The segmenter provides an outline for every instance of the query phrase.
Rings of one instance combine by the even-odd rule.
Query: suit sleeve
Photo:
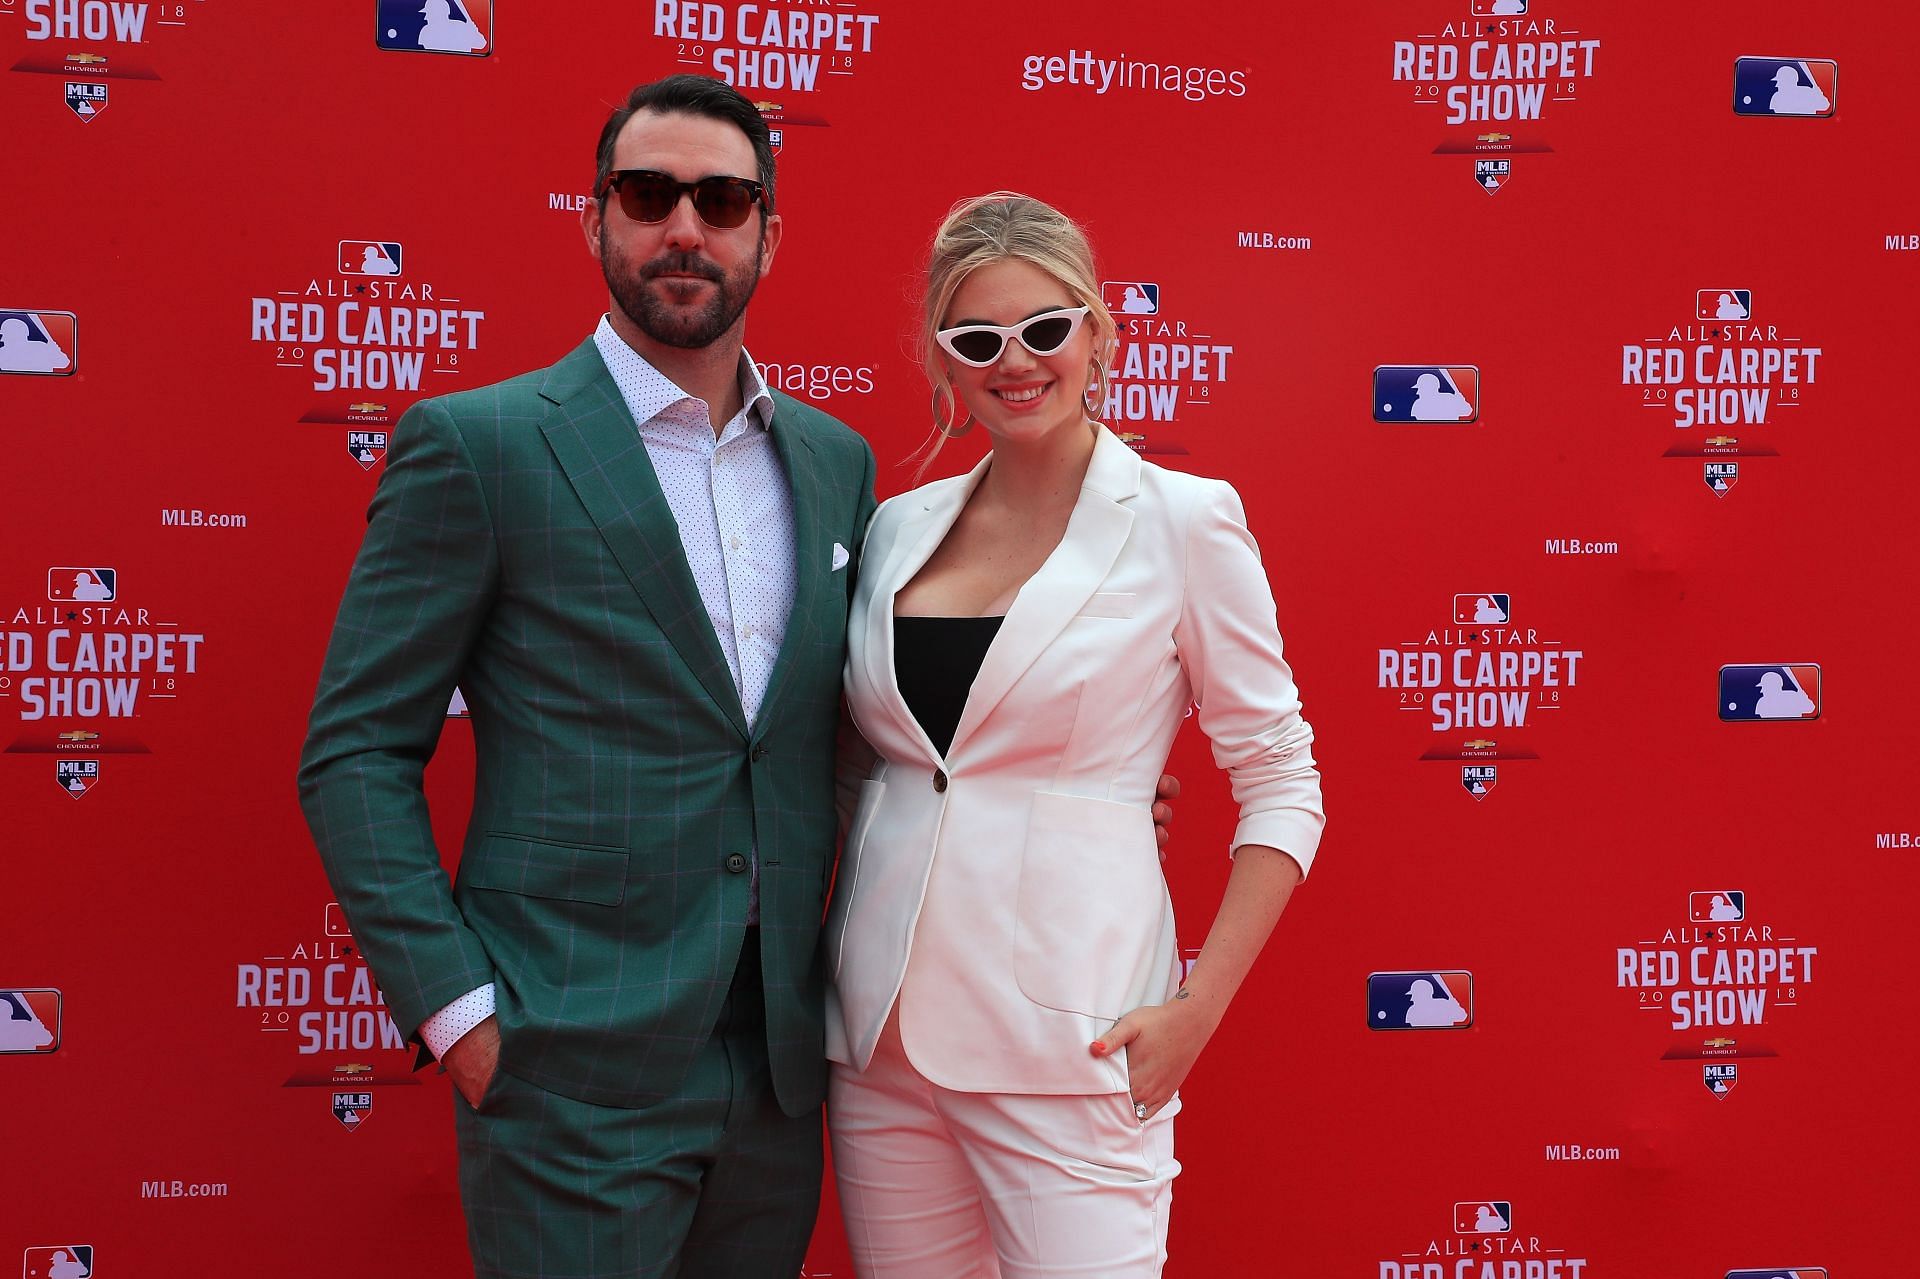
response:
[[[1199,723],[1211,742],[1214,759],[1228,774],[1239,817],[1231,848],[1254,844],[1278,848],[1309,872],[1325,823],[1318,772],[1311,754],[1312,729],[1302,716],[1299,694],[1283,654],[1272,592],[1238,494],[1227,484],[1211,481],[1190,514],[1186,540],[1185,595],[1174,641],[1194,693]]]
[[[449,700],[490,606],[500,575],[497,545],[478,472],[446,408],[430,399],[409,410],[395,430],[385,472],[369,510],[367,531],[347,584],[323,667],[298,774],[299,798],[334,891],[402,1032],[410,1039],[427,1016],[496,977],[489,957],[457,909],[434,842],[421,779],[441,733]]]

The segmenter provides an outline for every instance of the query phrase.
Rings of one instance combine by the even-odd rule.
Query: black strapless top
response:
[[[951,745],[972,684],[1004,619],[998,616],[972,617],[895,616],[894,675],[904,701],[942,757]]]

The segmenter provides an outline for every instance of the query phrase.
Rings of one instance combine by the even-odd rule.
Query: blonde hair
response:
[[[1092,385],[1098,405],[1104,407],[1109,385],[1108,355],[1117,339],[1117,325],[1100,296],[1091,245],[1084,229],[1065,214],[1038,199],[1015,192],[997,191],[960,201],[950,209],[934,236],[929,256],[918,354],[937,405],[943,393],[956,416],[960,406],[935,337],[955,293],[971,272],[990,263],[1011,259],[1024,261],[1047,273],[1067,289],[1077,305],[1088,306],[1093,340]],[[925,454],[915,475],[916,483],[948,437],[937,427],[922,450]]]

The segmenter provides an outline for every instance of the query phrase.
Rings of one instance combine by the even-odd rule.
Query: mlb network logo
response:
[[[384,431],[367,431],[353,430],[348,432],[347,445],[349,456],[365,470],[370,470],[385,454],[388,442],[388,433]]]
[[[1736,59],[1733,110],[1737,115],[1828,118],[1835,114],[1837,95],[1837,63],[1828,59],[1785,58],[1748,56]]]
[[[402,271],[403,246],[398,242],[383,242],[343,239],[338,242],[338,272],[347,275],[380,276],[398,276]]]
[[[1741,890],[1723,890],[1715,892],[1705,891],[1689,893],[1689,918],[1691,922],[1727,922],[1745,920],[1745,893]]]
[[[1818,719],[1821,713],[1820,666],[1811,663],[1723,665],[1719,673],[1719,718],[1725,722],[1776,721],[1808,721]]]
[[[1731,461],[1710,461],[1703,464],[1703,482],[1718,497],[1724,497],[1739,481],[1739,463]]]
[[[491,0],[377,0],[377,46],[384,50],[487,56],[492,50],[493,17]]]
[[[77,371],[77,317],[72,312],[0,308],[0,373],[52,376],[69,376]]]
[[[1381,365],[1373,373],[1373,421],[1390,424],[1427,422],[1474,423],[1479,417],[1479,372],[1476,366],[1429,366]]]
[[[70,566],[58,566],[47,569],[47,599],[58,602],[111,602],[117,598],[117,571],[109,568]]]
[[[68,1245],[32,1247],[26,1248],[23,1263],[23,1279],[90,1279],[93,1273],[94,1245]]]
[[[1751,318],[1752,294],[1751,289],[1723,288],[1711,288],[1696,290],[1696,318],[1703,320],[1745,320]]]
[[[1379,972],[1368,975],[1368,1026],[1374,1030],[1464,1029],[1473,1025],[1471,972],[1461,971],[1405,971]]]
[[[1510,1201],[1457,1201],[1454,1205],[1454,1231],[1458,1234],[1475,1234],[1506,1233],[1511,1231],[1512,1210]]]
[[[1511,620],[1511,593],[1490,593],[1455,593],[1453,597],[1453,619],[1456,624],[1493,623],[1505,623]]]
[[[49,1054],[60,1047],[62,998],[59,990],[46,988],[22,988],[18,989],[0,989],[0,1054]]]
[[[76,799],[84,798],[100,781],[100,761],[93,759],[62,759],[56,761],[56,783],[63,792]]]
[[[1160,284],[1141,281],[1102,281],[1102,300],[1114,315],[1153,315],[1158,313],[1160,305]]]
[[[64,86],[65,103],[82,122],[91,123],[107,107],[109,99],[109,87],[106,83],[97,81],[65,81]]]
[[[1477,801],[1481,800],[1494,789],[1498,781],[1498,766],[1493,764],[1478,764],[1476,765],[1463,765],[1461,771],[1462,784],[1467,793]]]

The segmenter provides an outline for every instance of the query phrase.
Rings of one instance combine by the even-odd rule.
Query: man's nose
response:
[[[704,243],[706,225],[695,210],[692,192],[682,192],[665,220],[664,233],[666,243],[674,249],[689,251],[700,248]]]

